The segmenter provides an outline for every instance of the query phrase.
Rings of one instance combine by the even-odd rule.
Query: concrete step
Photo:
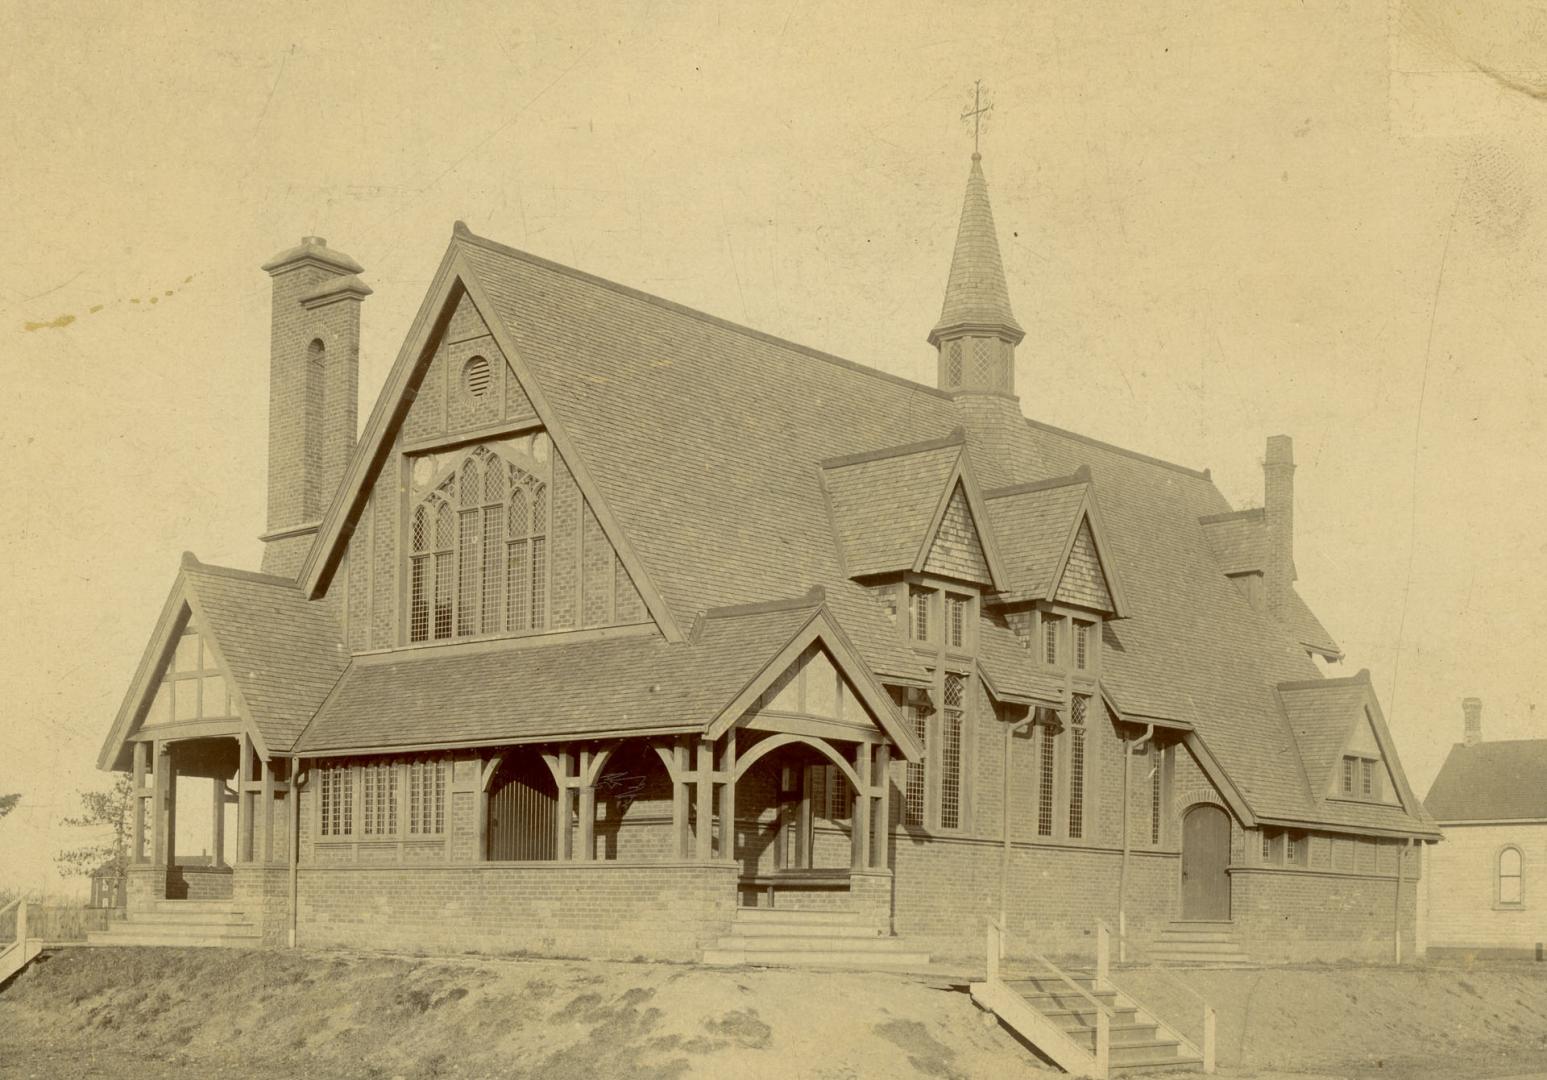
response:
[[[1157,954],[1154,958],[1157,962],[1173,968],[1226,968],[1237,969],[1253,968],[1258,965],[1247,956],[1219,957],[1204,957],[1181,955],[1163,955]]]
[[[240,911],[241,907],[232,900],[178,900],[156,899],[151,902],[151,910],[182,912],[219,912]]]
[[[731,932],[738,937],[750,939],[767,936],[791,936],[796,935],[815,938],[830,938],[863,939],[883,936],[881,930],[872,925],[868,926],[848,923],[806,923],[770,921],[766,922],[734,923]]]
[[[837,950],[855,952],[894,952],[903,947],[899,939],[879,936],[835,938],[827,937],[810,937],[799,935],[745,937],[738,935],[719,938],[716,945],[723,949],[742,949],[750,953],[790,951],[816,952]]]
[[[873,925],[871,917],[859,912],[836,910],[831,911],[817,910],[808,911],[771,908],[737,908],[734,918],[737,924],[863,925]]]
[[[1165,930],[1157,937],[1157,944],[1162,945],[1181,942],[1220,943],[1235,944],[1235,939],[1233,934],[1223,931],[1193,931]]]
[[[255,931],[249,934],[220,933],[184,934],[153,932],[134,933],[118,931],[88,932],[86,944],[92,946],[155,947],[203,947],[258,948],[261,943],[261,936]]]
[[[137,925],[246,925],[251,923],[246,913],[230,911],[170,911],[156,909],[131,911],[122,922]]]
[[[1192,942],[1176,941],[1157,945],[1153,951],[1155,953],[1182,954],[1199,956],[1244,955],[1238,945],[1232,942]]]
[[[737,966],[744,965],[867,969],[922,970],[928,967],[930,958],[928,953],[895,951],[873,952],[849,951],[840,948],[829,951],[789,951],[749,952],[743,949],[712,948],[704,950],[702,963],[713,966]]]

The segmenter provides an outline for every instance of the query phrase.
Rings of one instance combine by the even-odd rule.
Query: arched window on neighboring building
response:
[[[540,630],[546,627],[546,542],[548,527],[547,485],[539,478],[486,447],[474,447],[413,508],[410,527],[409,641],[417,642]]]
[[[1522,855],[1519,849],[1511,845],[1500,850],[1497,857],[1497,903],[1502,906],[1519,906],[1523,903],[1522,880]]]

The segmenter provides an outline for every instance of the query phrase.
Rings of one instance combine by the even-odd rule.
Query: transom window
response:
[[[409,641],[418,642],[541,630],[547,625],[547,582],[548,486],[542,479],[483,445],[469,451],[416,503],[410,518]]]

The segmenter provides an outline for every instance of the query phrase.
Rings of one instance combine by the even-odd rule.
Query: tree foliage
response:
[[[129,857],[129,845],[132,825],[133,791],[130,777],[119,773],[109,791],[80,791],[81,811],[80,815],[62,818],[62,824],[75,828],[96,830],[101,839],[61,851],[54,857],[61,876],[88,876],[106,870],[121,878],[126,871]]]
[[[16,794],[0,795],[0,818],[4,818],[17,804],[21,798],[20,793]]]

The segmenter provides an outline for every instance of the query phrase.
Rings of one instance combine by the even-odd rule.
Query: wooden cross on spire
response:
[[[981,79],[975,81],[974,87],[973,108],[964,111],[960,117],[964,121],[971,119],[973,124],[974,138],[974,157],[979,155],[979,141],[982,117],[993,109],[993,104],[982,104]]]

